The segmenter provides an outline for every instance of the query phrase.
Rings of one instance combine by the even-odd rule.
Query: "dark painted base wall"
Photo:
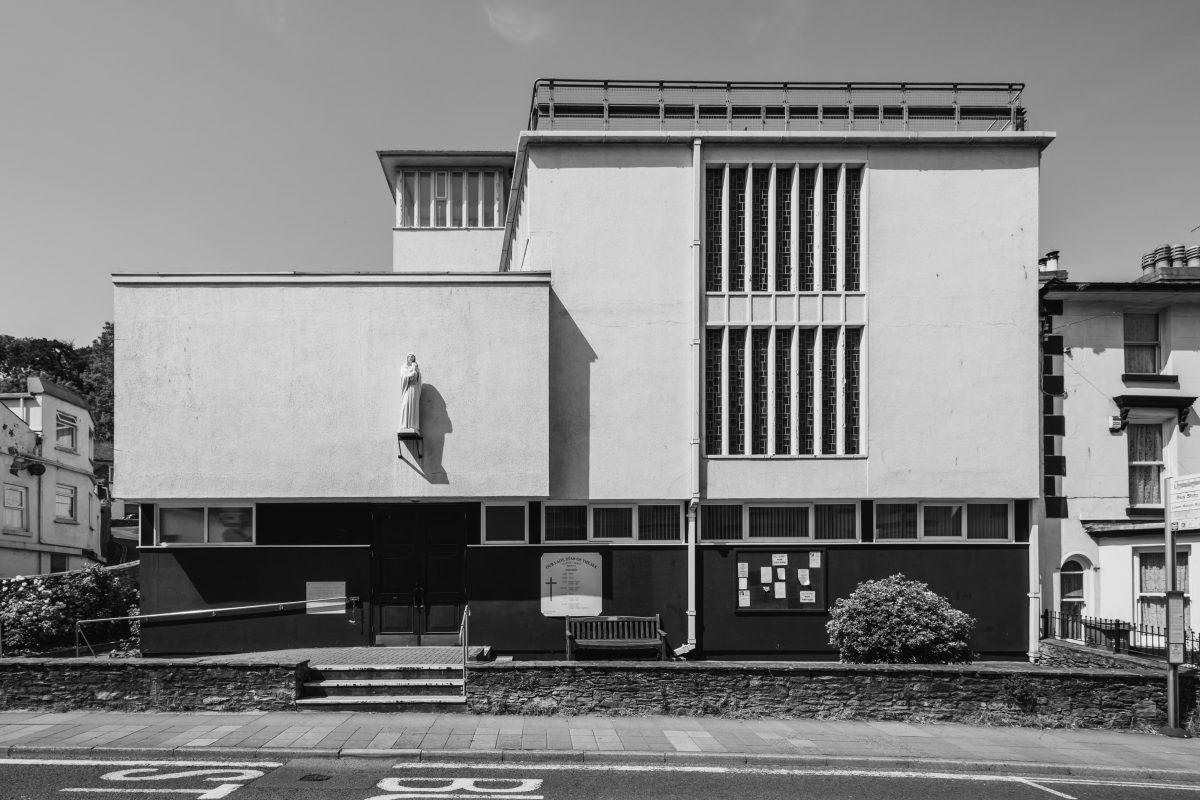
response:
[[[1025,658],[1028,648],[1028,545],[1019,544],[989,545],[864,544],[826,547],[829,608],[840,598],[848,596],[860,582],[899,574],[928,583],[934,591],[946,597],[953,606],[972,615],[978,622],[971,649],[989,656]],[[827,657],[834,655],[825,632],[828,614],[738,614],[736,607],[737,578],[734,550],[746,547],[700,547],[701,626],[700,643],[707,656],[741,655]],[[769,553],[770,545],[760,548]]]
[[[609,615],[660,615],[672,649],[686,640],[686,550],[679,545],[667,547],[641,546],[542,547],[531,545],[508,547],[472,547],[468,555],[468,588],[471,613],[470,627],[472,644],[489,644],[502,653],[528,653],[565,654],[564,623],[561,618],[544,618],[541,613],[540,574],[542,552],[599,552],[603,560],[603,613]],[[648,649],[646,657],[655,657]]]
[[[369,598],[369,549],[365,547],[215,547],[142,548],[140,576],[143,614],[304,600],[307,581],[346,581],[348,595]],[[361,609],[356,615],[306,614],[302,608],[280,614],[259,612],[184,621],[147,621],[142,624],[142,651],[147,655],[230,653],[312,646],[369,645],[366,615]]]

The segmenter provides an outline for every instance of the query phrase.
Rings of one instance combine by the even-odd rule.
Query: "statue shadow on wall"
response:
[[[447,434],[454,430],[447,410],[445,400],[438,389],[433,384],[424,384],[421,388],[420,405],[421,455],[418,459],[417,441],[404,441],[409,457],[402,459],[431,484],[447,484],[449,479],[442,462]]]

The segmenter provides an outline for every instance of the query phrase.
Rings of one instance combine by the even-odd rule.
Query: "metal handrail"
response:
[[[938,129],[959,130],[967,112],[975,121],[990,122],[986,129],[1025,130],[1026,119],[1021,97],[1026,85],[1019,82],[791,82],[563,79],[542,77],[533,84],[527,128],[536,131],[543,120],[554,130],[557,117],[591,120],[607,131],[616,120],[638,119],[663,131],[671,120],[691,119],[693,129],[734,129],[734,121],[758,123],[766,130],[770,124],[781,124],[788,131],[793,120],[799,123],[804,115],[793,117],[792,108],[816,107],[816,130],[825,129],[825,122],[846,121],[845,130],[883,129],[884,120],[907,131],[911,120],[929,120],[931,109],[940,109],[947,124]],[[724,108],[724,115],[710,116],[711,112]],[[567,93],[569,97],[556,96],[556,90]],[[827,120],[822,108],[831,113]],[[969,130],[985,130],[979,125]]]
[[[262,609],[273,609],[277,612],[281,612],[290,607],[307,606],[313,603],[321,603],[345,601],[353,616],[354,609],[358,607],[361,599],[357,596],[338,596],[340,597],[319,598],[242,606],[213,608],[209,609],[134,615],[115,617],[77,620],[75,624],[75,656],[80,657],[80,638],[86,644],[92,656],[96,654],[82,629],[83,625],[107,622],[190,617],[194,618],[213,617],[223,614]]]
[[[469,621],[470,613],[469,604],[466,604],[463,611],[459,634],[462,650],[462,691],[465,699],[467,690],[467,668],[469,653]]]

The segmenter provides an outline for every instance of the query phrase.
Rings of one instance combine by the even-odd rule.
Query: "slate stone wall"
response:
[[[204,664],[186,660],[89,658],[78,659],[13,658],[0,660],[0,710],[52,710],[93,709],[131,711],[196,711],[295,710],[299,684],[307,662],[289,664],[238,663]]]
[[[473,713],[646,715],[709,715],[742,718],[765,717],[942,721],[1010,725],[1145,729],[1165,722],[1165,684],[1161,677],[1144,671],[1057,669],[1025,664],[956,666],[940,665],[858,665],[822,663],[725,664],[697,662],[648,663],[512,662],[471,666],[468,681],[468,707]],[[1183,679],[1183,711],[1193,730],[1196,726],[1196,681],[1190,674]]]
[[[1161,673],[1165,671],[1165,662],[1126,654],[1115,654],[1110,651],[1063,640],[1043,639],[1039,646],[1039,661],[1042,665],[1050,667],[1151,670]]]

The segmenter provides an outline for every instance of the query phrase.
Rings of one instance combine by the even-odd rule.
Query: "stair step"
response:
[[[460,677],[455,679],[385,679],[363,680],[332,680],[306,681],[303,685],[303,695],[307,697],[349,697],[391,695],[401,692],[413,695],[429,696],[462,695],[464,683]]]
[[[320,665],[309,667],[309,680],[359,681],[364,680],[426,680],[461,679],[463,672],[461,665]]]
[[[335,710],[377,712],[462,711],[466,709],[466,698],[460,695],[443,696],[380,695],[372,696],[303,697],[297,700],[297,706],[301,709],[328,711]]]

